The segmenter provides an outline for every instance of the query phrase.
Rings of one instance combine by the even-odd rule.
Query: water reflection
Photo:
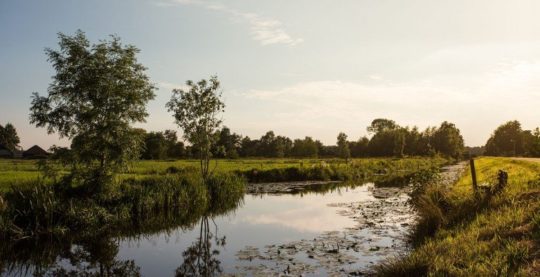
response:
[[[223,272],[222,271],[221,262],[218,257],[220,253],[219,248],[225,247],[226,240],[225,236],[221,237],[218,236],[218,227],[212,219],[210,219],[205,215],[200,222],[200,230],[198,239],[182,253],[183,263],[176,270],[176,276],[216,276]],[[215,229],[214,233],[211,232],[210,220],[211,220]],[[216,245],[215,249],[212,244],[212,240]]]
[[[60,240],[51,237],[47,239],[35,240],[25,240],[9,243],[2,243],[0,249],[2,265],[2,273],[12,276],[25,276],[29,275],[40,276],[138,276],[140,271],[133,260],[121,260],[117,258],[119,247],[118,243],[111,237],[94,237],[75,241],[71,240]]]
[[[200,236],[192,245],[183,252],[183,264],[177,269],[176,276],[211,276],[215,273],[221,272],[219,259],[215,258],[220,252],[212,248],[212,238],[218,248],[225,245],[225,237],[217,238],[217,225],[214,224],[215,232],[211,232],[210,225],[214,217],[228,214],[242,205],[244,195],[243,191],[229,191],[224,188],[209,188],[210,202],[186,209],[175,208],[143,217],[133,222],[123,222],[111,229],[91,234],[84,232],[78,234],[68,233],[51,236],[5,242],[0,243],[0,276],[137,276],[141,275],[140,268],[133,259],[121,259],[119,253],[121,241],[144,241],[158,234],[169,233],[179,230],[192,230],[198,223],[200,227]]]
[[[320,235],[335,230],[349,230],[346,237],[358,239],[362,243],[350,249],[359,251],[351,254],[356,262],[349,267],[358,266],[380,259],[371,249],[376,241],[372,241],[373,235],[386,238],[387,234],[371,232],[359,234],[357,213],[359,202],[379,203],[372,190],[378,186],[329,183],[298,187],[288,193],[264,193],[255,195],[233,194],[217,189],[211,191],[213,200],[205,206],[183,211],[169,212],[98,234],[78,234],[67,236],[43,238],[39,240],[23,240],[0,244],[0,275],[15,276],[169,276],[215,276],[224,273],[240,273],[256,265],[250,258],[244,260],[237,254],[247,246],[257,247],[264,258],[260,263],[270,269],[274,268],[264,263],[275,263],[268,259],[280,244],[304,241],[299,245],[311,249],[317,248],[303,240],[316,239],[321,242]],[[389,235],[388,250],[403,230],[395,221],[391,230],[397,230]],[[372,212],[365,215],[374,220],[374,213],[380,213],[383,221],[385,206],[372,206]],[[348,207],[346,203],[351,203],[351,213],[340,216],[335,213]],[[369,242],[361,239],[360,235],[371,238]],[[309,264],[313,259],[309,258],[302,263]],[[322,254],[333,249],[321,249]],[[303,251],[297,244],[295,251]],[[373,255],[360,262],[361,258]],[[390,203],[396,209],[400,208]]]

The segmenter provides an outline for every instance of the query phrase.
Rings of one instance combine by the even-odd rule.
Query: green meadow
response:
[[[483,186],[495,185],[498,169],[508,172],[508,183],[501,192],[489,198],[474,196],[470,171],[468,169],[455,185],[448,188],[428,188],[420,198],[418,208],[424,222],[422,226],[436,229],[435,234],[424,238],[410,255],[392,260],[378,268],[378,275],[383,276],[516,276],[538,276],[540,269],[540,162],[533,160],[520,160],[509,158],[481,158],[476,161],[478,183]]]
[[[374,172],[380,170],[385,170],[394,173],[410,171],[432,166],[437,166],[448,162],[440,158],[406,158],[402,159],[392,158],[364,158],[362,159],[352,159],[347,163],[341,159],[249,159],[219,160],[212,161],[212,169],[217,173],[279,170],[290,168],[307,169],[315,167],[322,167],[345,168],[355,167],[364,171]],[[183,170],[197,170],[199,167],[199,161],[195,160],[140,160],[130,164],[127,170],[118,176],[123,179],[133,178],[137,179],[177,172]],[[34,160],[26,160],[0,159],[0,191],[7,191],[12,186],[22,182],[34,180],[42,176],[38,166],[38,161]]]

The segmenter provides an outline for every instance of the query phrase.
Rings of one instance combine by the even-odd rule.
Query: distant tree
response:
[[[410,156],[414,156],[425,155],[425,147],[423,144],[422,138],[422,134],[415,125],[412,129],[409,129],[408,127],[404,129],[405,135],[405,143],[404,154]]]
[[[0,125],[0,145],[2,145],[11,150],[15,150],[15,149],[19,148],[20,139],[15,128],[11,123],[8,123],[4,126]]]
[[[212,152],[218,157],[225,158],[233,159],[239,157],[238,150],[240,146],[241,136],[235,133],[231,133],[230,129],[228,127],[224,127],[216,133],[218,138],[216,144],[215,144]]]
[[[184,157],[185,157],[185,147],[183,142],[179,141],[178,140],[177,132],[173,130],[165,130],[163,135],[164,135],[166,141],[167,147],[167,155],[166,153],[167,158],[171,158],[178,159]]]
[[[391,120],[382,119],[378,119],[373,121],[372,125],[368,128],[368,132],[374,133],[368,145],[368,151],[371,156],[402,156],[404,151],[405,143],[405,139],[402,128],[396,124]]]
[[[298,139],[294,140],[293,146],[291,150],[291,155],[295,157],[304,157],[317,158],[319,153],[320,143],[320,142],[314,140],[310,137],[305,137],[305,139]]]
[[[521,124],[517,121],[509,121],[502,125],[497,128],[487,142],[485,148],[487,155],[498,156],[512,156],[523,155],[525,151],[523,141],[524,136],[522,131]]]
[[[371,133],[381,133],[381,132],[393,130],[399,127],[395,122],[395,121],[387,119],[380,118],[372,121],[371,126],[367,127],[367,131]]]
[[[127,162],[138,157],[142,144],[142,139],[131,125],[138,122],[144,122],[147,115],[146,108],[147,102],[154,98],[154,88],[145,73],[146,68],[137,61],[136,54],[140,51],[132,45],[124,46],[116,36],[111,36],[111,40],[103,40],[96,44],[91,45],[83,32],[78,30],[73,37],[59,33],[59,50],[46,49],[46,53],[56,72],[48,91],[48,97],[34,93],[30,110],[30,122],[39,127],[46,127],[49,133],[57,133],[62,137],[71,138],[71,148],[74,154],[74,162],[83,164],[84,181],[88,184],[106,185],[114,173],[126,166]]]
[[[339,133],[337,139],[338,154],[340,158],[345,159],[347,162],[350,157],[351,154],[350,153],[349,144],[347,140],[347,135],[344,133]]]
[[[529,142],[527,146],[527,151],[530,157],[531,156],[536,157],[540,157],[540,129],[538,128],[537,128],[531,133],[531,137]]]
[[[438,129],[436,129],[432,136],[431,142],[433,147],[435,151],[445,156],[454,158],[459,159],[463,153],[464,149],[464,141],[459,129],[453,124],[445,121],[441,125]]]
[[[484,146],[480,146],[470,147],[466,146],[464,149],[464,152],[467,157],[467,158],[471,158],[484,155],[485,151],[485,147]]]
[[[241,157],[253,157],[257,156],[258,152],[258,148],[259,142],[258,140],[252,140],[247,136],[240,141],[240,148],[239,153]]]
[[[145,159],[164,159],[167,157],[168,143],[165,137],[163,132],[150,132],[145,135],[145,150],[143,151],[142,158]]]
[[[261,156],[268,157],[272,157],[276,155],[274,147],[276,137],[273,131],[269,131],[259,139],[259,151]]]
[[[368,155],[368,150],[369,140],[367,137],[363,137],[356,141],[349,142],[349,147],[351,151],[351,156],[356,158],[359,157],[367,157]]]
[[[290,153],[293,146],[293,143],[291,139],[287,137],[283,136],[277,136],[274,141],[273,149],[275,154],[272,156],[279,158],[290,156]]]
[[[172,112],[176,122],[182,129],[184,138],[197,150],[200,163],[202,177],[206,181],[210,173],[210,160],[212,156],[211,152],[212,148],[216,142],[216,132],[221,125],[221,121],[218,117],[219,113],[224,111],[225,104],[221,101],[220,83],[215,75],[208,80],[202,80],[196,83],[190,80],[186,82],[188,89],[174,89],[172,98],[167,104],[168,110]]]

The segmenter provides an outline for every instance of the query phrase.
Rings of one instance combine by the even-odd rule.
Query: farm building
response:
[[[0,158],[21,158],[23,153],[23,152],[17,149],[13,150],[9,149],[10,148],[3,146],[5,145],[0,144]]]
[[[49,153],[40,147],[36,145],[33,146],[25,151],[24,150],[23,157],[26,158],[33,159],[37,159],[46,158],[49,154]]]

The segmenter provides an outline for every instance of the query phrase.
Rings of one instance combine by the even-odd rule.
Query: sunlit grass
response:
[[[509,175],[508,184],[503,192],[484,205],[474,205],[478,202],[473,195],[471,175],[469,171],[452,187],[447,191],[446,198],[451,208],[442,216],[447,225],[442,226],[433,238],[429,238],[409,255],[403,258],[390,261],[378,269],[381,276],[402,276],[410,274],[441,276],[530,276],[537,273],[540,265],[538,252],[540,227],[536,222],[540,212],[540,188],[539,183],[540,163],[506,158],[481,158],[476,161],[478,184],[493,183],[498,170],[506,170]]]
[[[247,159],[225,160],[214,160],[211,164],[211,169],[218,173],[225,173],[235,171],[246,171],[254,169],[260,171],[275,169],[284,169],[293,167],[298,168],[309,168],[314,166],[329,165],[343,167],[352,165],[370,170],[375,170],[387,165],[394,167],[390,169],[395,171],[417,169],[422,168],[429,164],[442,164],[446,161],[436,158],[408,158],[404,159],[380,158],[353,159],[349,164],[345,164],[344,160],[340,159]],[[139,179],[158,174],[159,175],[165,174],[170,168],[179,169],[191,168],[195,170],[199,169],[199,161],[195,160],[168,160],[160,161],[152,160],[150,161],[144,160],[132,162],[127,171],[119,175],[120,179],[131,178]],[[38,168],[38,162],[34,160],[20,160],[0,159],[0,191],[8,190],[11,185],[23,181],[34,180],[40,176]]]

